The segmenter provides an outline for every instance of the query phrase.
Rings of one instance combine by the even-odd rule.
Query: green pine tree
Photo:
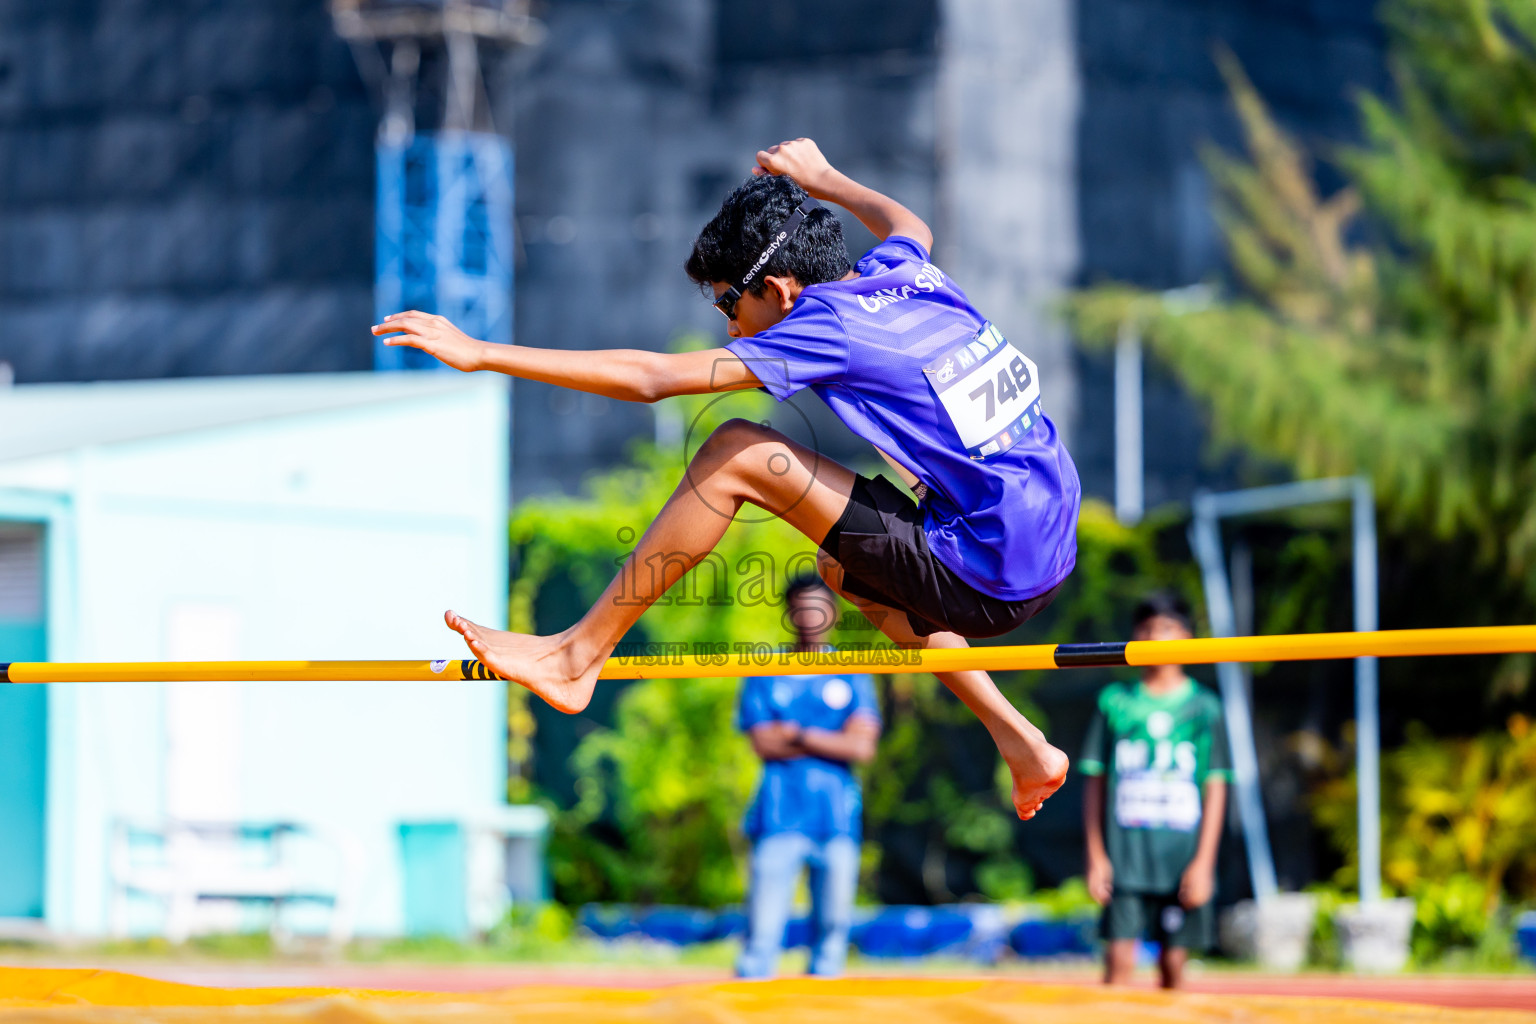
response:
[[[1234,280],[1231,296],[1200,310],[1170,308],[1148,293],[1120,285],[1095,288],[1074,299],[1070,312],[1086,344],[1105,346],[1128,317],[1137,321],[1152,350],[1209,409],[1216,439],[1279,461],[1301,477],[1363,472],[1372,476],[1389,528],[1409,537],[1473,542],[1486,578],[1536,608],[1536,6],[1527,0],[1388,0],[1385,10],[1398,86],[1396,99],[1362,98],[1363,142],[1333,156],[1350,184],[1332,196],[1320,196],[1303,149],[1276,125],[1231,55],[1219,56],[1245,132],[1247,157],[1207,151]]]

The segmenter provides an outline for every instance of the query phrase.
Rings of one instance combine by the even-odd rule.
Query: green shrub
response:
[[[1536,732],[1524,716],[1514,715],[1503,729],[1468,739],[1436,739],[1421,725],[1412,726],[1406,744],[1382,755],[1382,861],[1384,882],[1390,889],[1414,899],[1418,907],[1413,938],[1415,959],[1429,963],[1454,952],[1497,964],[1501,948],[1512,957],[1508,904],[1536,898]],[[1352,890],[1357,884],[1356,775],[1352,772],[1321,787],[1313,796],[1313,817],[1347,859],[1334,882]]]
[[[1072,920],[1098,916],[1101,909],[1099,905],[1090,895],[1084,877],[1076,876],[1063,881],[1056,889],[1036,892],[1031,898],[1031,902],[1043,908],[1048,917],[1057,920]]]

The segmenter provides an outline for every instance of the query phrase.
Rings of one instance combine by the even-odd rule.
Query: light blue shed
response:
[[[464,646],[441,622],[445,607],[489,623],[504,622],[507,581],[508,392],[502,379],[481,375],[396,373],[24,386],[0,390],[0,660],[377,659],[465,656]],[[318,827],[353,852],[356,930],[388,935],[404,928],[400,825],[412,821],[486,821],[504,813],[505,713],[499,682],[85,684],[0,688],[0,918],[78,937],[107,933],[114,909],[113,835],[127,821],[289,822]],[[137,908],[138,930],[156,928],[153,907]]]

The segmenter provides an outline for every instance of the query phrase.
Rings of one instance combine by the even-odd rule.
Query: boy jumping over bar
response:
[[[781,402],[810,387],[855,434],[875,445],[913,494],[880,477],[863,477],[767,427],[741,419],[725,423],[702,444],[677,488],[630,554],[633,566],[662,564],[661,573],[631,573],[626,596],[623,570],[577,624],[554,636],[522,635],[486,628],[449,611],[444,618],[483,663],[569,714],[586,707],[604,662],[645,609],[715,547],[743,502],[771,511],[819,545],[818,570],[832,588],[854,604],[894,642],[926,648],[964,647],[965,638],[1005,634],[1047,606],[1075,564],[1080,487],[1074,465],[1045,413],[1035,364],[985,319],[928,256],[933,234],[922,220],[897,202],[835,171],[811,139],[794,139],[758,152],[752,178],[732,192],[695,241],[684,271],[712,292],[732,340],[722,349],[674,354],[638,350],[568,351],[491,344],[468,337],[443,317],[413,311],[394,314],[372,329],[387,345],[411,345],[462,371],[489,370],[628,401],[651,403],[671,396],[763,388]],[[1065,779],[1069,759],[1003,697],[983,670],[938,674],[988,728],[1013,776],[1015,811],[1029,819]],[[837,217],[818,200],[842,205],[882,241],[851,267]]]

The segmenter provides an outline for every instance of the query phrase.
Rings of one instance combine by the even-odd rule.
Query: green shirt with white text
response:
[[[1104,841],[1113,870],[1116,891],[1152,894],[1173,893],[1197,850],[1205,781],[1212,776],[1231,780],[1231,758],[1220,698],[1187,678],[1180,686],[1164,694],[1149,693],[1141,682],[1109,684],[1100,694],[1077,767],[1085,775],[1105,777]]]

